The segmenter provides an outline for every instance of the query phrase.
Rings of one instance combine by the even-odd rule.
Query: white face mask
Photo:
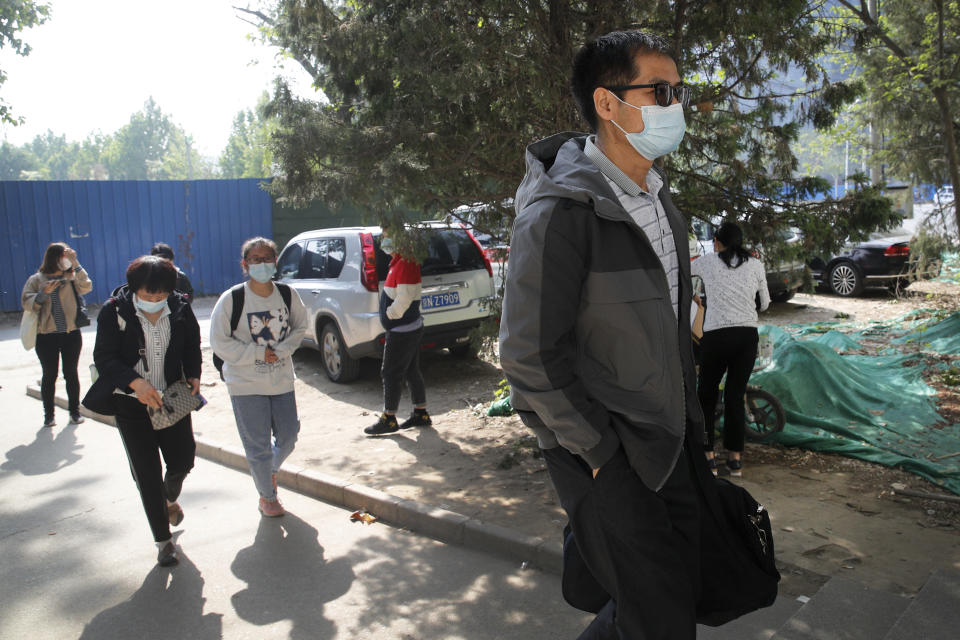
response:
[[[661,107],[657,105],[646,105],[638,107],[622,100],[611,92],[618,101],[632,108],[640,110],[644,124],[644,129],[639,132],[629,133],[614,121],[610,120],[620,131],[624,133],[628,141],[638,153],[647,159],[652,161],[677,149],[685,133],[685,123],[683,107],[680,103],[673,104],[667,107]]]
[[[72,263],[69,259],[65,258],[61,258],[59,262],[60,268],[65,271],[72,268]]]

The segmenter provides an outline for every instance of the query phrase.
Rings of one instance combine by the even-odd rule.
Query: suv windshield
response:
[[[481,270],[486,269],[482,254],[467,232],[462,229],[434,229],[429,232],[428,249],[428,254],[421,265],[421,276],[436,275],[464,271]],[[377,269],[380,280],[385,280],[389,264],[389,258],[378,249]],[[379,246],[379,236],[376,244]]]

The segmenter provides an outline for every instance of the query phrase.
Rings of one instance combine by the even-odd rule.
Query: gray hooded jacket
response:
[[[599,169],[583,152],[586,135],[567,132],[533,143],[526,152],[527,173],[516,195],[516,215],[500,330],[501,363],[511,387],[511,402],[526,425],[534,430],[543,449],[561,446],[584,458],[592,468],[600,468],[622,445],[632,466],[647,487],[658,491],[669,476],[680,453],[685,430],[697,445],[703,441],[703,417],[698,403],[690,330],[691,293],[687,223],[672,203],[666,178],[658,194],[672,228],[679,265],[679,319],[672,308],[668,283],[661,262],[641,229],[623,208]]]

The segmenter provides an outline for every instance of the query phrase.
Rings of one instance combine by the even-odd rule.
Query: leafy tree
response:
[[[809,230],[810,241],[828,249],[837,246],[860,225],[873,229],[895,222],[888,203],[875,188],[863,188],[842,201],[795,202],[829,186],[823,179],[796,175],[797,163],[790,147],[804,123],[830,127],[837,109],[854,98],[858,87],[831,81],[817,61],[835,37],[819,18],[827,0],[740,0],[653,0],[643,3],[565,0],[533,2],[517,0],[365,1],[276,0],[244,12],[260,26],[264,40],[278,46],[310,73],[327,100],[299,98],[279,81],[269,111],[280,119],[271,144],[280,175],[272,187],[295,203],[321,198],[331,205],[350,200],[376,214],[387,227],[398,227],[409,208],[440,216],[463,204],[486,203],[494,218],[511,216],[509,201],[522,177],[524,145],[560,130],[584,129],[566,87],[572,56],[583,41],[616,28],[637,27],[665,35],[674,42],[674,56],[686,83],[694,86],[696,107],[688,113],[688,134],[680,151],[665,159],[679,206],[689,215],[738,219],[751,236],[772,247],[781,227],[796,226]],[[786,76],[799,76],[800,90],[784,86]],[[488,228],[495,232],[498,220],[487,219]]]
[[[272,155],[269,148],[270,135],[276,128],[276,119],[265,117],[265,110],[271,97],[265,91],[260,97],[255,108],[238,112],[234,120],[233,130],[225,148],[219,159],[219,167],[223,178],[264,178],[272,175]]]
[[[49,5],[37,3],[33,0],[0,0],[0,50],[8,46],[16,54],[22,56],[30,55],[31,47],[18,37],[21,31],[44,23],[49,18]],[[10,105],[0,97],[0,122],[16,125],[22,122],[21,118],[14,116]],[[0,88],[7,79],[7,73],[0,68]]]
[[[0,146],[0,180],[20,180],[25,172],[35,172],[41,169],[41,163],[36,157],[28,148],[15,146],[5,141]]]
[[[80,145],[75,161],[70,170],[69,179],[84,180],[104,180],[110,177],[103,163],[103,156],[104,150],[110,139],[109,136],[99,133],[94,133],[89,135]]]
[[[170,180],[179,179],[208,179],[216,177],[213,165],[199,154],[194,147],[192,137],[188,135],[180,128],[176,127],[171,134],[169,143],[153,178]]]
[[[209,177],[212,173],[209,167],[192,146],[192,139],[164,113],[151,97],[146,101],[142,110],[133,114],[129,123],[116,132],[105,145],[102,155],[102,161],[108,172],[110,179],[186,179],[194,177]]]
[[[837,14],[845,26],[851,29],[853,61],[859,67],[869,99],[862,118],[876,123],[884,133],[883,148],[873,151],[900,176],[915,176],[920,180],[937,184],[952,183],[956,192],[960,185],[960,158],[958,154],[960,123],[956,110],[960,100],[960,4],[955,0],[883,0],[879,17],[872,13],[865,0],[837,0],[840,10]],[[954,209],[960,223],[960,206]]]
[[[74,165],[78,162],[81,151],[81,144],[74,142],[68,142],[64,134],[58,136],[50,129],[46,133],[36,136],[28,146],[44,167],[44,179],[64,180],[75,178],[72,172]]]

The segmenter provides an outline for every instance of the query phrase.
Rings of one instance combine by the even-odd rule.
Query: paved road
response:
[[[183,551],[181,565],[169,571],[155,566],[156,551],[115,430],[90,420],[79,426],[39,427],[40,403],[24,395],[24,386],[33,379],[25,358],[0,362],[2,413],[0,444],[0,638],[299,638],[322,639],[353,638],[421,640],[437,638],[512,638],[525,639],[573,637],[589,620],[560,602],[558,578],[499,559],[378,524],[367,526],[350,522],[348,512],[291,492],[281,492],[290,514],[278,520],[262,519],[257,511],[255,493],[249,476],[200,459],[187,481],[181,501],[187,516],[176,539]]]

